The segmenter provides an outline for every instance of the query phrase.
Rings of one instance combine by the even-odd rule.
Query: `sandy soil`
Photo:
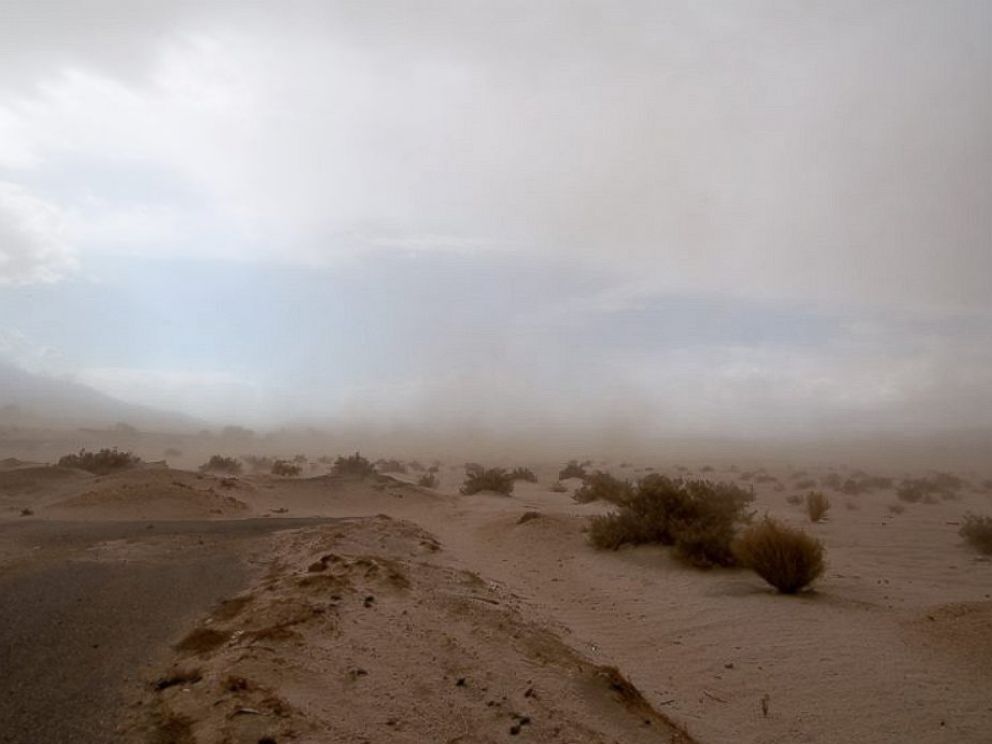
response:
[[[165,501],[176,519],[205,514],[356,517],[347,527],[315,527],[274,536],[254,559],[266,575],[176,640],[175,663],[146,689],[130,732],[137,741],[353,741],[496,741],[515,733],[539,741],[666,741],[686,734],[699,742],[985,742],[992,722],[992,562],[963,545],[956,530],[965,511],[992,512],[989,491],[969,486],[953,499],[905,505],[902,514],[889,510],[898,501],[890,488],[852,496],[829,491],[833,504],[826,521],[810,526],[801,508],[786,502],[804,476],[770,468],[755,484],[758,510],[804,526],[826,544],[829,567],[814,592],[796,597],[777,596],[754,575],[740,570],[697,571],[677,563],[661,547],[595,552],[583,534],[589,515],[607,510],[601,503],[576,505],[568,494],[548,491],[554,470],[538,468],[540,484],[519,484],[513,496],[456,494],[460,471],[443,468],[440,490],[427,490],[393,479],[244,477],[222,487],[219,479],[178,471],[137,471],[105,479],[67,478],[37,491],[0,485],[7,519],[37,519],[75,509],[108,516]],[[739,468],[704,473],[709,478],[741,479]],[[647,473],[643,466],[613,469],[632,478]],[[631,687],[605,670],[616,667]],[[16,516],[27,506],[35,516]],[[808,469],[818,479],[828,471]]]

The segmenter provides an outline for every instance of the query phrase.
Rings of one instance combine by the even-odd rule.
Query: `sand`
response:
[[[757,509],[805,528],[825,543],[829,568],[812,593],[780,597],[749,571],[688,569],[658,546],[596,552],[583,534],[590,515],[609,510],[603,503],[575,504],[568,493],[551,493],[555,467],[537,468],[540,484],[518,484],[514,496],[456,494],[460,472],[444,468],[439,490],[421,489],[398,478],[281,478],[248,475],[223,487],[219,478],[178,471],[140,471],[59,485],[57,500],[20,488],[3,518],[16,519],[13,506],[36,504],[34,519],[75,511],[106,518],[162,507],[177,518],[279,515],[353,517],[346,527],[314,527],[274,536],[253,558],[257,576],[240,596],[188,629],[186,646],[177,637],[173,663],[155,679],[179,682],[140,691],[143,704],[128,725],[133,741],[146,741],[152,730],[174,732],[173,741],[385,741],[504,741],[516,725],[516,735],[538,741],[661,741],[689,739],[701,742],[985,742],[992,722],[992,563],[962,543],[957,531],[964,512],[992,512],[989,492],[969,486],[954,499],[908,505],[901,515],[888,510],[897,500],[891,489],[851,496],[828,491],[834,504],[825,521],[810,526],[801,508],[785,502],[796,490],[789,469],[771,470],[755,488]],[[707,478],[738,479],[744,466],[706,472]],[[632,684],[611,686],[613,667]],[[633,478],[648,471],[616,466]]]

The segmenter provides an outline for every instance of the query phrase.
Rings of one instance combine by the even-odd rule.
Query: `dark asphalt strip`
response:
[[[251,541],[272,532],[330,520],[267,519],[206,522],[76,523],[32,523],[0,528],[0,536],[40,547],[32,551],[32,560],[0,578],[0,742],[7,744],[99,744],[121,740],[115,732],[129,695],[155,674],[170,645],[195,617],[202,615],[222,599],[238,592],[248,579],[242,557]],[[167,551],[150,561],[98,562],[73,559],[74,553],[100,541],[122,539],[139,540],[192,534],[202,538],[203,547],[195,551]]]

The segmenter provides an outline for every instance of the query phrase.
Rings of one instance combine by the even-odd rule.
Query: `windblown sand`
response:
[[[175,662],[140,692],[128,734],[135,741],[216,742],[301,741],[489,742],[516,736],[535,741],[596,742],[672,741],[729,742],[986,742],[992,722],[992,562],[965,546],[957,533],[964,512],[992,512],[989,492],[968,487],[956,499],[906,505],[901,515],[889,510],[897,500],[891,489],[851,496],[830,493],[834,505],[824,523],[812,524],[784,497],[796,492],[785,475],[756,487],[757,509],[806,528],[827,546],[828,570],[813,592],[792,598],[775,594],[755,575],[741,570],[698,571],[679,564],[661,547],[599,552],[588,546],[584,532],[589,516],[609,509],[603,504],[576,505],[569,494],[548,491],[554,473],[539,472],[541,484],[519,484],[512,497],[456,494],[461,472],[444,470],[440,491],[427,490],[390,478],[219,478],[163,469],[102,478],[58,475],[45,489],[0,482],[4,519],[18,519],[16,510],[30,506],[38,519],[78,511],[107,517],[162,509],[178,518],[280,515],[348,517],[347,522],[276,535],[253,559],[257,581],[176,640]],[[733,480],[737,472],[723,470],[706,477]]]

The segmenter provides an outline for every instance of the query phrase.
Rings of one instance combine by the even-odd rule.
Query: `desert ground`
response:
[[[811,524],[801,506],[787,501],[809,481],[848,477],[853,470],[837,464],[666,463],[595,461],[591,466],[633,481],[650,472],[743,483],[755,493],[755,511],[801,527],[824,543],[828,569],[809,592],[781,596],[747,569],[688,567],[660,545],[597,550],[588,543],[588,520],[615,508],[604,502],[575,503],[576,478],[551,491],[562,462],[486,463],[531,466],[538,482],[517,482],[512,494],[461,494],[462,461],[439,463],[436,488],[418,486],[418,472],[339,476],[311,459],[296,478],[247,471],[234,476],[147,464],[105,475],[12,457],[0,468],[0,741],[229,742],[233,744],[284,742],[698,742],[702,744],[822,742],[987,742],[992,726],[992,563],[957,534],[964,514],[992,512],[989,471],[960,472],[967,483],[950,497],[904,504],[890,486],[852,495],[825,487],[833,506],[824,520]],[[879,474],[898,479],[930,472],[921,464]]]

